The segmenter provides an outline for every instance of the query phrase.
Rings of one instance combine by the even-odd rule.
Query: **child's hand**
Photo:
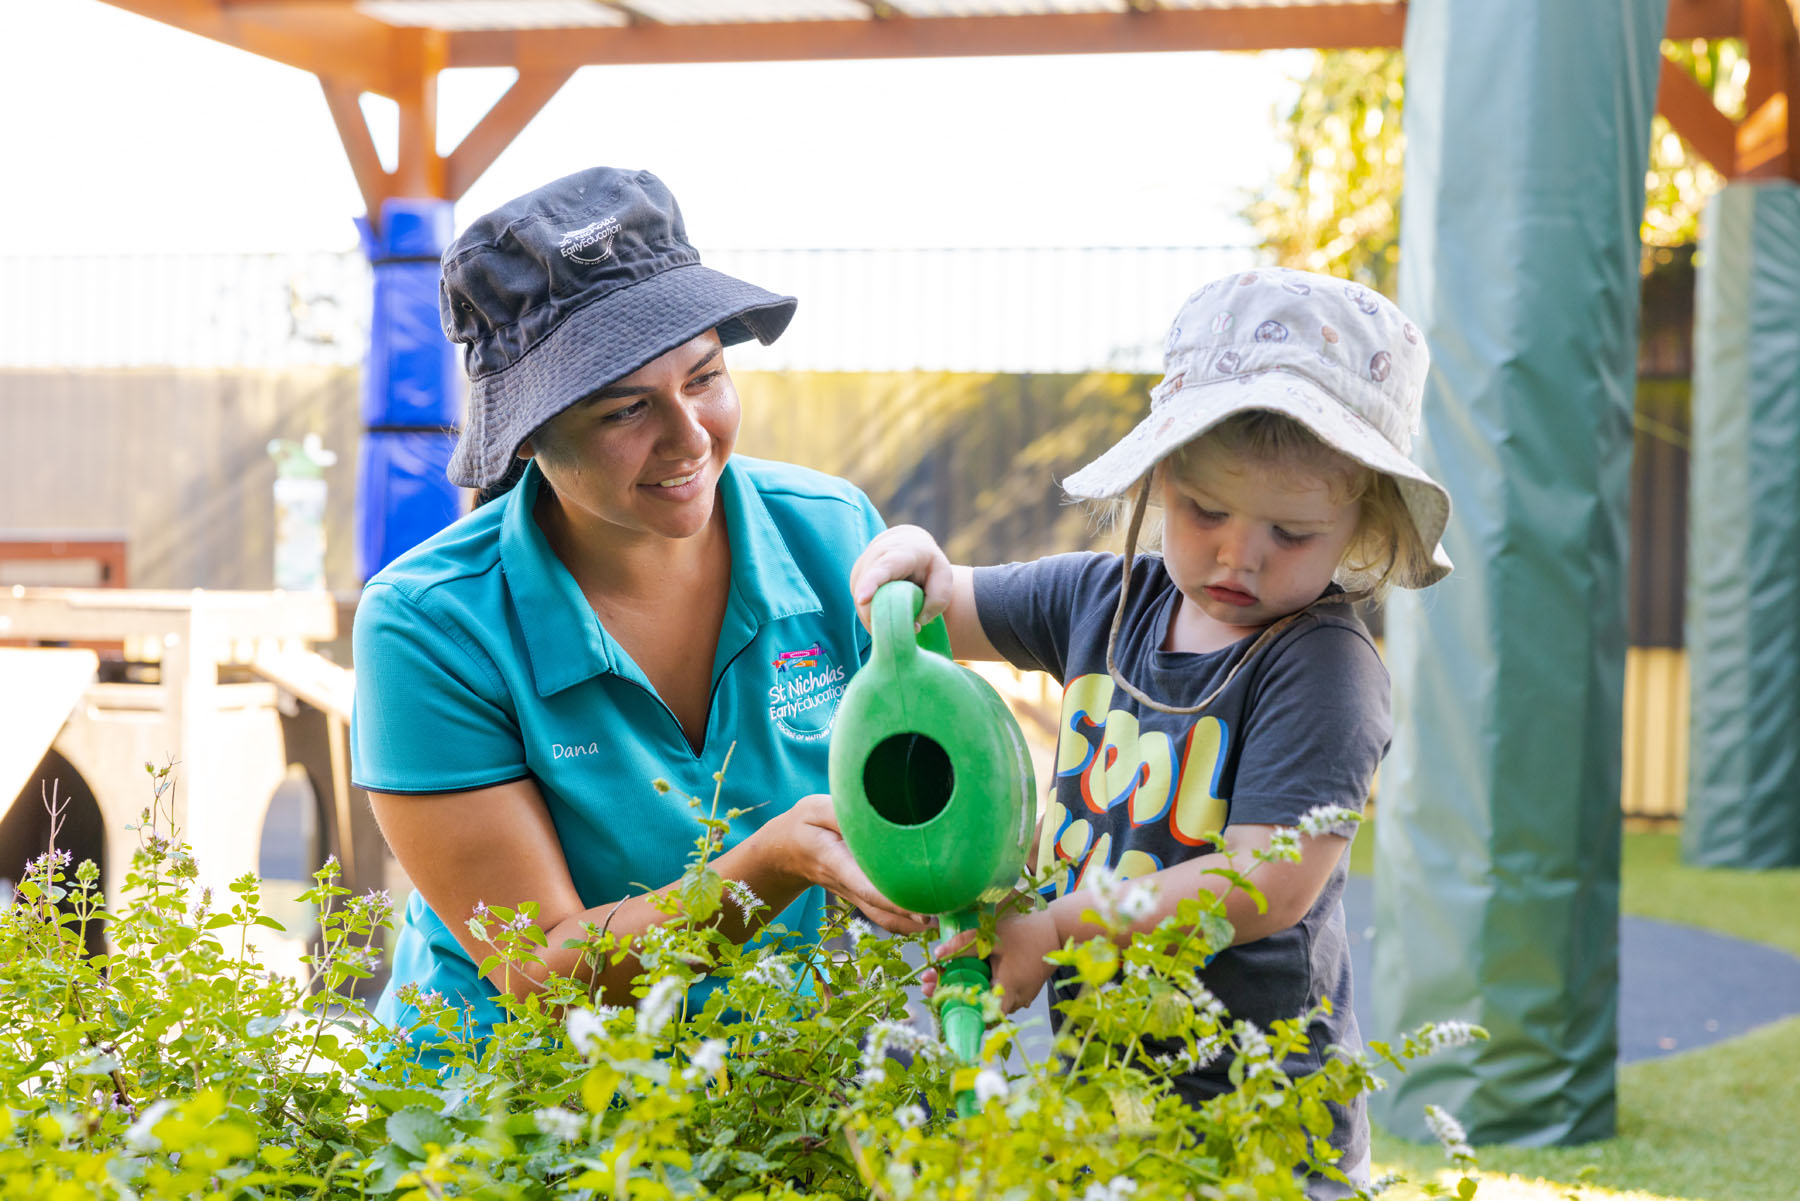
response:
[[[998,924],[995,947],[989,957],[993,985],[1001,989],[1002,1011],[1009,1014],[1031,1004],[1054,972],[1054,965],[1046,962],[1044,957],[1063,946],[1054,919],[1047,908],[1017,917],[1004,919]],[[976,931],[965,931],[935,948],[932,953],[937,960],[945,960],[970,947],[976,936]],[[938,973],[930,969],[921,979],[928,998],[935,990]]]
[[[854,603],[866,628],[871,620],[870,608],[874,594],[881,585],[894,580],[909,580],[923,589],[924,600],[919,619],[921,625],[943,613],[951,602],[953,593],[953,573],[950,561],[931,535],[917,526],[902,525],[888,529],[873,539],[852,567],[850,579]]]

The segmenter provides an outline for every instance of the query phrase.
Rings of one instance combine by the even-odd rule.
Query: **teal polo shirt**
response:
[[[352,722],[353,781],[365,790],[428,797],[531,778],[542,792],[583,905],[597,907],[680,878],[700,830],[686,795],[709,801],[726,752],[735,744],[719,807],[745,810],[730,826],[731,847],[806,794],[826,791],[828,736],[847,678],[866,657],[868,639],[853,609],[848,584],[849,566],[884,524],[868,498],[844,481],[796,466],[733,456],[720,476],[719,493],[731,549],[730,592],[716,652],[704,746],[697,754],[643,672],[605,630],[532,517],[541,478],[534,463],[512,493],[476,510],[396,560],[368,582],[354,624],[356,691]],[[417,1016],[393,994],[409,981],[461,1004],[478,1032],[502,1019],[495,992],[440,919],[415,891],[408,903],[379,1017],[404,1026]],[[809,938],[818,930],[824,892],[813,886],[773,920]],[[665,795],[651,785],[659,777],[674,785]]]

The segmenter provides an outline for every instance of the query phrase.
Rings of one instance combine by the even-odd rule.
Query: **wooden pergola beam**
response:
[[[365,16],[347,4],[331,3],[287,6],[281,10],[259,11],[253,16],[213,0],[108,0],[113,6],[322,77],[353,81],[359,89],[393,96],[396,86],[392,63],[395,28]]]
[[[435,29],[407,29],[399,40],[395,63],[400,85],[397,99],[399,110],[398,149],[393,195],[413,197],[448,197],[446,161],[437,151],[438,107],[438,79],[446,65],[447,35]]]
[[[541,110],[574,73],[574,67],[521,75],[449,156],[447,174],[447,197],[452,200],[460,199],[479,176],[486,171],[518,134]]]
[[[915,18],[888,0],[859,0],[874,19],[674,25],[647,20],[632,0],[595,0],[628,20],[624,26],[458,32],[389,25],[358,12],[354,0],[110,0],[115,6],[318,75],[365,202],[376,218],[382,201],[395,194],[460,198],[581,65],[870,59],[1200,50],[1335,49],[1402,45],[1407,0],[1168,9],[1155,0],[1131,0],[1126,12]],[[1724,175],[1800,177],[1800,106],[1791,102],[1800,81],[1800,0],[1670,0],[1664,36],[1676,40],[1743,37],[1751,64],[1747,119],[1736,123],[1718,112],[1703,89],[1673,63],[1663,62],[1658,107],[1684,137]],[[519,79],[450,155],[436,153],[437,75],[449,66],[517,68]],[[382,170],[357,99],[361,91],[387,95],[400,105],[400,160],[395,173]]]
[[[353,83],[320,76],[319,81],[330,112],[345,150],[370,220],[377,220],[381,211],[381,203],[390,193],[391,178],[382,166],[359,101],[360,89]]]
[[[1754,178],[1800,178],[1800,106],[1795,103],[1800,84],[1800,21],[1790,0],[1743,0],[1743,21],[1750,72],[1746,87],[1746,118],[1737,125],[1735,176]]]
[[[1710,40],[1741,36],[1741,0],[1670,0],[1665,27],[1664,38],[1681,41],[1699,39]]]
[[[1396,4],[1328,3],[1304,6],[986,16],[778,22],[722,25],[641,25],[619,28],[455,32],[449,35],[451,67],[515,66],[523,73],[589,65],[765,61],[797,61],[1199,50],[1328,49],[1401,45],[1407,6]]]
[[[1661,61],[1656,108],[1677,132],[1720,174],[1728,177],[1736,171],[1738,125],[1718,110],[1710,93],[1678,64],[1665,57]]]

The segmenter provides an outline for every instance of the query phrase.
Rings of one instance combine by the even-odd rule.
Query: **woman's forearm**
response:
[[[676,916],[664,911],[667,896],[682,885],[676,880],[660,888],[571,914],[544,930],[547,946],[539,952],[542,964],[509,964],[496,968],[488,977],[498,987],[516,994],[541,990],[549,976],[560,975],[583,980],[600,1003],[633,1005],[629,988],[643,968],[636,954],[630,952],[616,962],[609,957],[598,963],[578,945],[590,942],[590,931],[610,933],[629,946],[649,931]],[[718,929],[735,942],[748,941],[775,914],[785,909],[809,886],[807,880],[793,871],[788,823],[776,818],[731,849],[712,857],[709,866],[727,882],[727,896],[714,921]]]

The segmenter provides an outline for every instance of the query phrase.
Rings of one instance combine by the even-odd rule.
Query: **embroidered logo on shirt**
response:
[[[810,742],[825,738],[830,732],[838,705],[846,686],[847,669],[831,663],[819,643],[805,649],[781,653],[771,663],[775,677],[767,692],[770,719],[784,733],[798,741]]]
[[[817,665],[821,649],[819,643],[814,643],[811,647],[804,650],[782,652],[772,663],[778,674],[799,668],[812,667]]]

